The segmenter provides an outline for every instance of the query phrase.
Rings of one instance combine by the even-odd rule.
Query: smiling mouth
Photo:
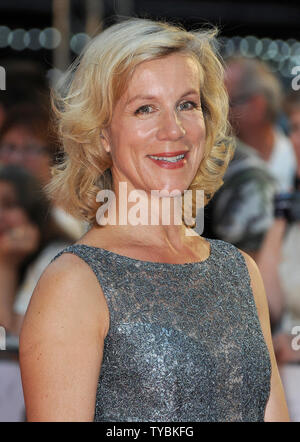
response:
[[[159,161],[162,161],[170,163],[175,163],[180,161],[184,159],[187,153],[187,151],[185,152],[167,152],[161,153],[154,155],[148,155],[149,158]]]
[[[160,157],[149,155],[149,157],[156,160],[169,162],[174,163],[178,161],[183,159],[184,158],[184,154],[180,155],[179,155],[172,157],[166,158],[168,157]]]

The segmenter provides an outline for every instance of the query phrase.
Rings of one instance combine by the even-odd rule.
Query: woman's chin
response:
[[[188,190],[189,186],[189,184],[180,182],[180,183],[176,182],[174,183],[159,183],[158,182],[156,186],[151,185],[151,192],[158,192],[161,194],[165,193],[167,197],[168,196],[178,196],[179,194],[183,195],[184,191]]]

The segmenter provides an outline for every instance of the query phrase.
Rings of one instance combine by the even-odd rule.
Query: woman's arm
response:
[[[96,392],[102,357],[104,339],[108,330],[109,318],[107,305],[96,277],[90,268],[77,256],[69,254],[63,254],[52,263],[47,268],[39,281],[31,299],[23,324],[20,337],[20,363],[26,410],[27,421],[92,421],[94,416]]]
[[[272,369],[271,382],[271,387],[269,399],[265,411],[265,421],[283,421],[287,422],[290,421],[283,388],[279,374],[274,352],[270,327],[270,323],[268,307],[263,281],[257,266],[253,259],[245,253],[241,252],[245,258],[251,279],[251,284],[255,301],[259,319],[261,324],[262,331],[269,351]]]

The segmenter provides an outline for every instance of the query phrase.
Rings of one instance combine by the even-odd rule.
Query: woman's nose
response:
[[[186,132],[180,119],[175,111],[171,112],[164,112],[161,117],[159,128],[157,134],[158,139],[163,140],[170,140],[175,141],[183,137]]]

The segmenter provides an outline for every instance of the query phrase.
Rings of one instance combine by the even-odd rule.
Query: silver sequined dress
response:
[[[110,329],[105,339],[103,358],[96,396],[95,421],[134,422],[263,421],[266,404],[269,396],[271,369],[269,355],[262,333],[250,284],[250,278],[244,258],[234,246],[219,240],[208,240],[210,244],[210,255],[205,261],[181,264],[156,263],[129,258],[104,249],[80,244],[68,246],[55,257],[67,252],[75,254],[87,263],[96,275],[107,301],[110,314]]]

